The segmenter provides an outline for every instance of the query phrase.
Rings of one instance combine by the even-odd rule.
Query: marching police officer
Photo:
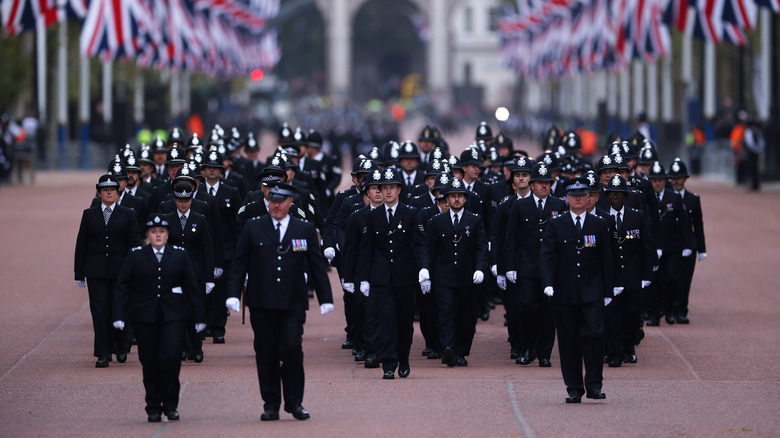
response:
[[[89,299],[94,331],[94,356],[98,358],[96,364],[98,368],[108,367],[112,352],[116,352],[117,361],[121,363],[126,361],[129,343],[125,335],[111,327],[111,314],[117,277],[130,248],[140,243],[140,234],[137,221],[132,210],[118,205],[118,193],[119,183],[112,175],[102,175],[96,185],[100,199],[100,205],[88,208],[83,212],[76,242],[74,262],[75,280],[80,287],[88,287]]]
[[[308,306],[307,280],[304,274],[308,272],[308,282],[316,289],[322,315],[330,312],[334,309],[331,290],[327,275],[327,263],[322,255],[316,230],[312,224],[289,215],[294,189],[289,184],[279,183],[269,190],[269,214],[249,220],[245,225],[239,238],[229,277],[227,307],[236,312],[240,311],[241,288],[247,278],[243,304],[250,309],[250,319],[255,337],[254,345],[261,395],[264,401],[264,410],[261,421],[279,420],[279,408],[284,401],[284,410],[300,420],[308,419],[310,415],[302,406],[304,379],[302,343],[303,327]]]
[[[146,410],[149,422],[160,422],[162,412],[171,421],[179,420],[178,405],[180,387],[179,376],[181,365],[180,353],[188,321],[195,321],[194,330],[200,333],[205,327],[205,314],[193,267],[184,249],[167,243],[169,222],[160,214],[151,214],[146,225],[146,235],[150,244],[135,247],[130,251],[118,277],[116,287],[116,298],[113,304],[114,329],[124,330],[126,321],[130,322],[138,342],[138,352],[143,371],[143,380],[146,393]]]

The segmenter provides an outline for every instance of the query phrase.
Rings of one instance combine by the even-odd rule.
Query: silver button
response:
[[[457,243],[455,243],[454,246],[457,247]]]
[[[454,253],[454,256],[457,256],[457,253]]]
[[[394,242],[391,240],[389,240],[389,243],[391,244]]]
[[[454,263],[456,266],[458,262],[456,261]]]
[[[394,260],[392,259],[390,259],[391,264]]]
[[[391,249],[388,251],[391,253],[393,253],[393,250]]]
[[[580,278],[580,274],[578,274],[577,277]]]
[[[161,285],[158,285],[158,289],[162,288],[161,287]]]
[[[281,271],[281,267],[277,267],[277,271]]]
[[[158,267],[158,271],[161,271],[161,269],[162,268]]]
[[[280,278],[277,278],[277,282],[280,282],[281,281]]]
[[[277,257],[279,261],[280,260],[283,258],[280,256]]]
[[[158,277],[158,280],[162,279],[160,278],[162,277]]]
[[[157,297],[160,297],[160,294],[157,294]]]
[[[579,261],[576,265],[577,266],[579,267],[580,265]]]

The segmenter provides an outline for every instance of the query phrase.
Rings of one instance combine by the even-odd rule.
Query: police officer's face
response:
[[[649,174],[650,166],[650,164],[643,164],[637,163],[635,167],[635,173],[640,176],[645,176]]]
[[[421,151],[427,154],[428,153],[432,150],[434,146],[434,142],[430,141],[420,141],[419,144]]]
[[[128,180],[125,178],[117,178],[117,181],[119,185],[119,189],[118,191],[119,193],[123,193],[125,191],[128,184]]]
[[[203,169],[203,173],[206,178],[207,179],[211,181],[212,180],[217,180],[220,178],[221,174],[221,169],[217,167],[208,166],[204,166]]]
[[[516,189],[521,189],[519,190],[527,189],[529,186],[531,176],[529,172],[521,171],[523,172],[513,172],[513,183]]]
[[[465,178],[464,177],[464,173],[462,169],[453,169],[452,174],[453,172],[453,177],[461,179]]]
[[[579,212],[585,211],[588,200],[588,194],[577,195],[573,194],[567,194],[566,196],[570,206],[570,209],[576,213]]]
[[[118,192],[116,188],[112,187],[108,187],[104,188],[100,188],[99,195],[101,202],[105,205],[110,205],[116,202],[118,198]]]
[[[183,164],[176,164],[170,163],[168,164],[167,165],[167,170],[169,178],[174,179],[178,170],[182,168]]]
[[[296,172],[294,168],[288,167],[287,169],[286,167],[287,180],[288,182],[293,180],[295,176]]]
[[[635,158],[629,158],[626,163],[629,168],[629,171],[635,168],[637,161],[637,159]]]
[[[617,211],[620,211],[623,207],[627,198],[627,193],[619,192],[615,192],[609,191],[611,192],[607,192],[608,199],[611,207]]]
[[[156,249],[160,249],[167,243],[168,237],[168,230],[166,227],[158,226],[147,228],[146,234],[150,244]]]
[[[292,197],[288,197],[283,201],[269,201],[268,211],[272,218],[276,219],[277,221],[282,219],[288,215],[292,202]]]
[[[367,195],[371,204],[376,206],[382,204],[384,201],[384,197],[382,192],[380,186],[373,184],[368,187],[367,191]]]
[[[469,178],[473,181],[479,178],[480,170],[479,165],[475,164],[462,165],[464,176]]]
[[[666,185],[666,179],[664,178],[651,178],[650,180],[652,184],[655,193],[661,193],[664,189]]]
[[[673,187],[675,191],[679,192],[683,190],[685,187],[685,183],[687,179],[686,177],[679,177],[677,178],[673,178],[670,180]]]
[[[244,154],[248,160],[253,161],[257,160],[259,156],[259,151],[244,151]]]
[[[411,172],[415,170],[417,168],[419,160],[414,158],[402,158],[399,160],[399,164],[401,167],[405,172]]]
[[[603,187],[606,187],[613,176],[617,174],[617,169],[611,168],[607,168],[609,169],[604,169],[600,171],[599,171],[598,175],[601,183]]]
[[[162,151],[160,152],[155,152],[153,153],[153,157],[155,164],[159,166],[164,164],[167,158],[167,152]]]
[[[454,193],[446,195],[446,199],[448,204],[451,209],[457,212],[461,210],[465,203],[466,199],[466,195],[462,193]]]
[[[425,177],[425,182],[429,189],[431,191],[435,183],[436,177],[436,175],[429,175]]]
[[[447,213],[449,211],[450,207],[446,198],[437,198],[437,203],[443,213]]]
[[[192,200],[191,198],[175,198],[175,203],[177,207],[177,209],[181,214],[185,213],[189,210],[191,206]]]
[[[600,197],[600,193],[598,192],[589,192],[587,195],[586,210],[590,211],[594,208],[597,202]]]
[[[394,205],[398,200],[401,190],[401,186],[397,184],[386,184],[381,186],[382,193],[384,198],[384,202],[390,205]]]
[[[127,186],[132,187],[130,188],[135,187],[135,186],[138,182],[140,178],[140,172],[136,171],[127,171],[128,178],[127,182]]]
[[[534,181],[529,184],[533,193],[533,194],[539,198],[544,198],[549,195],[551,183],[548,181]]]

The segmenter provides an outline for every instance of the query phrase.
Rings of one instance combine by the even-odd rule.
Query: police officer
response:
[[[417,169],[420,161],[420,156],[417,145],[410,141],[406,141],[401,144],[398,160],[402,172],[398,174],[403,188],[400,201],[410,206],[415,186],[424,183],[425,177],[425,172]]]
[[[487,234],[481,217],[469,212],[464,209],[467,191],[461,179],[452,178],[444,189],[444,195],[449,207],[448,214],[441,214],[433,217],[428,223],[425,230],[428,255],[431,261],[431,281],[438,306],[439,333],[442,347],[442,359],[449,367],[458,366],[466,366],[476,328],[479,294],[476,286],[484,282],[484,274],[488,269],[488,253]]]
[[[360,290],[364,295],[375,294],[378,325],[376,345],[383,367],[383,379],[394,379],[395,369],[399,370],[399,377],[406,378],[410,373],[409,357],[412,341],[416,291],[419,286],[426,292],[430,289],[430,276],[427,268],[428,261],[422,227],[419,222],[419,214],[415,208],[399,202],[402,186],[401,178],[398,172],[388,167],[383,174],[384,178],[381,186],[385,201],[384,207],[375,209],[371,212],[364,229],[358,256],[358,270],[367,279],[360,282]]]
[[[172,422],[180,419],[177,411],[180,387],[179,376],[181,365],[180,353],[188,321],[195,321],[194,328],[197,333],[205,329],[205,314],[193,267],[184,249],[167,243],[169,222],[157,213],[149,216],[146,226],[146,235],[150,244],[135,247],[130,251],[118,277],[116,287],[116,298],[113,305],[114,328],[124,330],[126,321],[130,323],[137,339],[139,359],[143,369],[143,380],[146,393],[146,410],[149,422],[160,422],[162,412]]]
[[[302,343],[303,327],[308,307],[307,280],[304,274],[308,272],[308,281],[316,290],[322,315],[331,312],[334,308],[325,259],[322,255],[316,230],[312,224],[289,215],[294,189],[289,184],[279,183],[269,191],[269,214],[249,221],[245,225],[239,238],[229,278],[227,307],[236,312],[240,311],[241,288],[247,278],[243,304],[250,309],[250,319],[255,337],[254,345],[261,395],[264,401],[264,410],[261,421],[278,420],[282,400],[285,410],[301,421],[311,416],[302,406],[304,379]]]
[[[588,185],[582,178],[575,178],[566,186],[566,195],[570,209],[568,214],[562,214],[550,220],[544,234],[539,255],[539,266],[544,292],[550,299],[557,332],[562,375],[568,394],[565,403],[580,403],[583,394],[592,399],[603,399],[607,396],[601,391],[604,341],[603,308],[610,303],[614,295],[611,244],[606,221],[585,211]],[[585,377],[583,381],[582,369],[583,361],[585,366]]]
[[[129,343],[124,334],[111,328],[111,314],[117,277],[130,248],[140,243],[140,234],[137,221],[132,210],[117,204],[119,183],[112,175],[102,175],[96,185],[100,199],[100,205],[88,208],[83,212],[76,242],[74,262],[75,279],[79,287],[88,287],[89,298],[94,334],[94,356],[98,358],[96,364],[98,368],[108,367],[112,352],[116,352],[117,361],[121,363],[126,361]]]

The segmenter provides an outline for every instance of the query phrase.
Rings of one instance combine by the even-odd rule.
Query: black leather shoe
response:
[[[652,317],[647,321],[646,325],[649,326],[660,326],[660,322],[659,318],[653,317]]]
[[[482,321],[488,321],[489,317],[489,310],[490,309],[486,310],[480,314],[480,319],[482,319]]]
[[[676,320],[676,318],[672,315],[666,315],[665,318],[666,323],[670,325],[671,325],[675,324]]]
[[[520,355],[519,349],[516,348],[512,348],[510,352],[510,359],[518,359]]]
[[[119,363],[125,363],[127,360],[127,353],[120,353],[122,354],[117,353],[116,356],[118,364]]]
[[[279,420],[279,414],[278,410],[267,410],[262,413],[260,417],[261,421],[272,421]]]
[[[582,394],[578,391],[569,391],[567,396],[565,400],[566,403],[581,403],[581,396]]]
[[[196,363],[202,363],[204,359],[204,354],[202,350],[198,350],[200,351],[195,352],[192,360]]]
[[[587,390],[586,395],[587,398],[600,400],[601,399],[606,399],[606,394],[601,391],[601,390],[597,389],[593,389],[591,390]]]
[[[635,354],[625,354],[623,358],[623,362],[626,363],[637,363],[637,355]]]
[[[464,357],[460,356],[458,356],[456,362],[456,366],[464,366],[462,367],[468,366],[468,362]]]
[[[362,362],[366,360],[367,359],[367,355],[365,351],[358,351],[354,357],[354,361],[357,362]]]
[[[531,350],[527,350],[521,354],[516,360],[516,364],[524,365],[528,365],[532,362],[531,355]]]
[[[151,423],[157,422],[161,422],[162,421],[162,417],[160,413],[156,413],[154,414],[148,414],[147,421]]]
[[[376,354],[369,354],[366,359],[364,366],[366,368],[378,368],[380,364],[379,365],[379,360]]]
[[[410,370],[409,366],[405,366],[407,367],[399,367],[398,374],[399,377],[401,378],[405,378],[409,376],[410,374]]]
[[[165,414],[169,422],[170,421],[177,421],[181,418],[176,410],[172,410],[165,413]]]
[[[353,341],[349,339],[348,339],[341,345],[341,349],[352,349],[354,345]]]
[[[644,338],[645,337],[645,333],[642,327],[637,332],[634,341],[634,345],[639,345]]]
[[[451,347],[445,347],[442,354],[442,361],[449,367],[453,367],[456,365],[456,361],[457,359],[454,352]]]
[[[286,407],[285,411],[290,413],[295,419],[300,420],[306,420],[310,418],[310,414],[309,413],[306,409],[299,405],[289,411]]]
[[[422,352],[422,356],[428,356],[434,351],[429,348],[425,348]]]
[[[432,350],[430,354],[428,354],[427,359],[440,359],[442,358],[442,354],[438,352]]]
[[[383,379],[394,379],[394,371],[392,370],[387,370],[389,371],[385,371],[383,375]]]
[[[109,367],[109,361],[110,357],[108,356],[100,356],[96,362],[95,367],[98,368],[102,368]]]
[[[213,339],[213,343],[216,344],[225,344],[225,337],[223,336],[214,336]]]
[[[622,364],[622,359],[617,357],[613,357],[609,359],[608,363],[608,367],[620,367]]]
[[[544,359],[540,358],[539,361],[539,367],[551,367],[551,363],[549,359]]]
[[[684,315],[678,315],[676,318],[676,322],[679,324],[689,324],[690,322],[690,320]]]

